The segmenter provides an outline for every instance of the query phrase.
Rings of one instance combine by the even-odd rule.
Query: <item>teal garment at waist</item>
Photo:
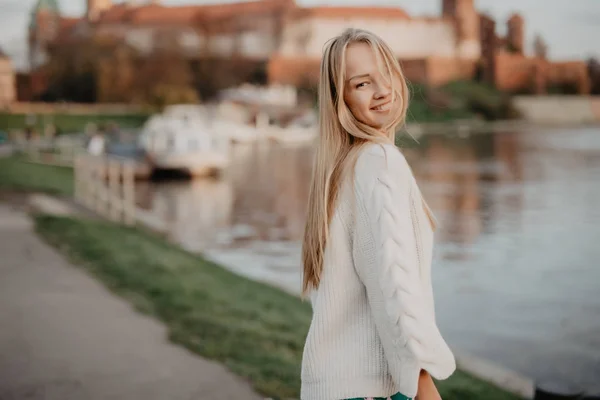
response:
[[[387,398],[381,397],[367,397],[359,398],[345,399],[348,400],[398,400],[414,400],[400,393],[397,393]]]

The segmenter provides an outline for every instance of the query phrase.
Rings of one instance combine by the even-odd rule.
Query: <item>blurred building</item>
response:
[[[323,7],[297,8],[291,11],[284,26],[279,50],[269,61],[269,80],[278,82],[295,84],[314,83],[318,77],[318,67],[324,43],[329,39],[348,27],[360,27],[374,32],[389,44],[402,63],[406,74],[411,81],[435,85],[458,79],[470,79],[475,71],[475,65],[481,54],[479,35],[478,15],[471,0],[444,0],[442,16],[436,17],[412,17],[398,7]]]
[[[501,90],[513,92],[542,94],[550,90],[557,90],[562,93],[583,94],[589,94],[591,86],[587,63],[583,60],[577,60],[553,62],[542,57],[534,56],[526,56],[525,51],[525,20],[518,14],[514,14],[507,20],[507,37],[498,37],[495,32],[495,24],[489,16],[481,15],[480,22],[482,29],[482,40],[486,41],[483,45],[487,49],[483,52],[481,64],[485,67],[483,74],[486,80]]]
[[[300,7],[292,0],[267,0],[211,5],[165,6],[158,1],[152,1],[142,4],[131,2],[112,4],[111,0],[87,0],[86,14],[80,18],[65,18],[61,16],[57,0],[39,0],[32,12],[29,35],[30,63],[33,69],[43,64],[52,45],[62,41],[92,35],[106,35],[119,38],[143,53],[149,53],[165,40],[174,41],[188,57],[217,57],[265,64],[268,82],[300,84],[304,82],[314,83],[323,45],[329,38],[350,26],[362,27],[376,33],[389,43],[402,61],[411,80],[425,83],[438,84],[461,78],[470,78],[481,53],[480,49],[478,15],[471,0],[443,0],[443,14],[438,17],[411,17],[402,9],[394,7]]]
[[[324,43],[347,27],[361,27],[372,31],[388,42],[401,62],[410,81],[433,85],[439,85],[453,80],[478,78],[488,80],[503,89],[517,91],[539,86],[552,78],[580,80],[580,66],[570,63],[556,67],[549,63],[533,62],[524,55],[524,20],[516,14],[508,22],[507,38],[496,37],[494,20],[481,14],[475,9],[474,0],[441,0],[441,15],[432,17],[414,17],[397,7],[301,7],[292,0],[259,0],[226,4],[171,6],[162,5],[159,0],[150,0],[143,4],[131,0],[116,4],[109,0],[87,0],[85,15],[79,18],[66,18],[61,15],[57,0],[38,0],[32,12],[29,34],[29,56],[32,70],[43,64],[52,45],[92,36],[107,36],[133,47],[141,54],[150,54],[155,48],[176,46],[182,54],[191,59],[210,58],[239,66],[230,73],[243,76],[242,69],[255,70],[263,67],[266,81],[301,86],[315,84],[318,78],[319,63]],[[533,74],[550,74],[536,84]],[[510,68],[516,68],[518,78],[509,77]],[[585,83],[577,81],[578,87],[585,93]]]
[[[11,60],[0,48],[0,108],[4,107],[10,104],[16,100],[16,90],[15,71]]]
[[[168,41],[169,46],[174,42],[185,54],[191,57],[206,55],[229,57],[236,55],[249,58],[266,60],[277,51],[284,17],[288,10],[295,7],[293,0],[262,0],[221,5],[162,6],[159,1],[148,1],[144,4],[132,1],[113,4],[111,0],[87,0],[86,14],[80,18],[64,18],[60,13],[57,0],[38,0],[32,12],[29,35],[30,63],[33,69],[43,63],[49,49],[52,45],[94,35],[119,39],[135,48],[143,54],[163,45]]]

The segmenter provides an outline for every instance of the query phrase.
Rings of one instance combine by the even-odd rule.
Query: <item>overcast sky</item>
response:
[[[600,57],[600,0],[474,0],[478,9],[489,13],[500,22],[499,32],[504,33],[504,22],[511,13],[517,11],[525,17],[526,25],[527,50],[530,51],[534,35],[539,32],[549,45],[551,59],[580,59],[592,56]],[[25,39],[30,10],[37,0],[0,0],[0,47],[17,61],[17,65],[21,67],[25,59]],[[440,15],[441,0],[296,0],[297,4],[304,6],[325,5],[363,5],[398,6],[404,8],[410,15]],[[86,0],[58,0],[63,14],[76,16],[83,13]],[[202,4],[218,2],[220,0],[162,0],[164,4]],[[136,0],[139,4],[145,0]]]

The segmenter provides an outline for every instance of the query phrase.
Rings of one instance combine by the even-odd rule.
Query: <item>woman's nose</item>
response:
[[[385,82],[379,82],[378,84],[377,82],[376,90],[374,94],[374,98],[377,99],[382,99],[390,95],[391,93],[391,87]]]

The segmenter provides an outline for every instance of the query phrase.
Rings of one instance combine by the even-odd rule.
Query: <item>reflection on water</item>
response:
[[[232,185],[229,181],[207,179],[187,182],[174,182],[164,183],[158,186],[145,182],[136,184],[136,200],[139,207],[150,210],[166,224],[171,239],[179,243],[191,251],[200,251],[204,249],[215,241],[215,233],[224,230],[231,225],[232,208],[233,204]]]
[[[600,391],[600,290],[600,247],[596,243],[600,235],[600,185],[600,129],[594,128],[565,130],[553,129],[497,133],[461,138],[425,136],[419,146],[405,147],[404,152],[416,175],[424,194],[439,220],[434,257],[434,282],[440,328],[453,346],[486,357],[538,379],[563,381]],[[313,152],[308,148],[285,148],[267,144],[234,146],[234,163],[224,179],[151,185],[138,187],[139,203],[169,222],[171,237],[190,250],[201,252],[244,275],[272,283],[297,294],[300,288],[300,248]]]

